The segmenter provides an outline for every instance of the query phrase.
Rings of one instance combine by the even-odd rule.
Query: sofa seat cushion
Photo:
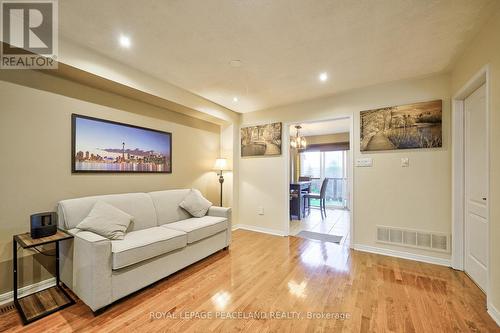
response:
[[[177,222],[165,224],[160,227],[167,229],[169,229],[181,231],[187,233],[187,240],[188,244],[198,241],[216,234],[226,229],[227,229],[227,219],[222,217],[205,216],[200,218],[192,218],[184,220]]]
[[[115,270],[126,267],[157,256],[185,247],[187,244],[187,236],[185,232],[177,230],[158,227],[151,227],[151,228],[129,232],[125,236],[123,240],[112,240],[112,268]]]

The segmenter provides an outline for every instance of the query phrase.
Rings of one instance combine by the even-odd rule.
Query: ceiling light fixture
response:
[[[129,37],[124,35],[120,35],[119,40],[120,45],[125,48],[130,48],[131,44],[131,41]]]
[[[234,96],[236,97],[232,97],[234,98],[232,99],[234,103],[237,103],[239,101],[238,97]]]
[[[323,72],[319,74],[319,80],[322,82],[324,82],[328,80],[328,74],[325,72]]]
[[[296,130],[296,134],[295,137],[291,137],[290,140],[290,144],[292,148],[295,148],[300,150],[308,148],[307,147],[307,143],[305,137],[301,136],[300,135],[300,129],[303,128],[299,125],[295,125]]]

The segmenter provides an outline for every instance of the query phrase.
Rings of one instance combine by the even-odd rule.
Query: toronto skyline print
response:
[[[74,114],[72,119],[73,149],[72,168],[73,172],[109,172],[168,173],[172,172],[171,163],[171,133],[165,132],[88,117]]]

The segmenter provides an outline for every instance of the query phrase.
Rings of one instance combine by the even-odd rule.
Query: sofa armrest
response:
[[[87,231],[80,231],[74,235],[73,274],[73,290],[82,301],[95,311],[111,303],[112,302],[111,289],[112,261],[111,241],[108,239],[94,233]]]
[[[232,224],[232,211],[230,207],[223,207],[214,206],[210,207],[207,213],[208,216],[222,217],[227,218],[228,222],[227,231],[227,235],[226,246],[229,246],[231,242]]]

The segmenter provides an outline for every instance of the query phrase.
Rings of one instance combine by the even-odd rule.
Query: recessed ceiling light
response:
[[[233,102],[237,103],[239,101],[238,97],[234,96],[236,97],[233,97]]]
[[[129,48],[131,45],[131,41],[129,37],[124,35],[120,35],[119,40],[120,45],[125,48]]]
[[[325,72],[323,72],[319,74],[319,80],[322,82],[324,82],[328,80],[328,74]]]

